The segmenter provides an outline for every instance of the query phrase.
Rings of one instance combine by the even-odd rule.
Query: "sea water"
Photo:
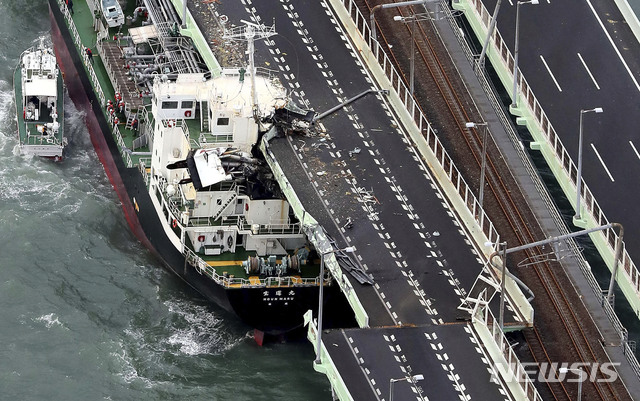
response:
[[[151,400],[155,399],[262,400],[331,400],[328,380],[312,369],[313,349],[305,340],[258,347],[250,336],[250,329],[235,317],[210,304],[164,269],[134,237],[127,226],[119,202],[93,149],[81,114],[65,97],[65,124],[69,143],[64,162],[56,163],[49,160],[19,155],[11,76],[21,53],[44,36],[50,44],[47,1],[0,0],[0,103],[0,400]]]

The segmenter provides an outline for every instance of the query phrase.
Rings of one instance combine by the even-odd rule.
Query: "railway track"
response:
[[[445,104],[440,113],[448,113],[447,118],[451,131],[447,133],[450,137],[464,138],[463,142],[478,170],[481,164],[482,138],[480,130],[467,128],[465,123],[475,121],[479,113],[471,101],[465,106],[458,88],[464,88],[464,84],[454,85],[452,80],[459,77],[450,77],[444,65],[451,62],[432,21],[415,21],[415,44],[416,48],[415,75],[422,77],[415,87],[427,85],[431,94],[435,88]],[[538,283],[534,288],[540,316],[544,313],[554,320],[554,326],[562,329],[570,349],[550,353],[546,347],[537,322],[532,330],[525,330],[524,336],[536,363],[550,363],[561,354],[563,359],[554,362],[579,362],[588,363],[608,360],[603,358],[604,352],[599,344],[593,345],[556,274],[550,262],[540,262],[532,266]],[[485,196],[485,207],[491,210],[492,220],[499,220],[508,224],[510,235],[501,234],[508,239],[512,246],[530,243],[541,239],[542,230],[527,223],[536,220],[532,213],[526,213],[526,202],[519,191],[514,192],[510,189],[516,181],[510,174],[492,138],[488,134],[486,180],[491,193]],[[406,17],[422,12],[408,7],[402,7],[376,14],[378,39],[408,84],[409,80],[399,59],[408,59],[406,46],[411,40],[411,24],[400,24],[392,19],[394,14]],[[586,399],[615,400],[619,399],[611,383],[592,380],[583,384]],[[556,400],[570,400],[575,389],[569,390],[564,382],[546,380],[548,391]],[[371,0],[357,0],[358,5],[365,16],[368,16],[372,7],[383,2]],[[532,260],[544,252],[536,247],[522,252],[520,256]],[[417,103],[421,103],[420,92],[416,90]],[[390,46],[390,41],[396,42],[396,46]],[[427,84],[426,73],[431,78]],[[560,373],[552,372],[557,378]],[[506,178],[512,186],[507,185]],[[398,42],[405,44],[404,48]]]

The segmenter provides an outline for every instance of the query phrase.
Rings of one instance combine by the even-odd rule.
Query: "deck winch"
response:
[[[277,256],[271,255],[266,258],[252,256],[248,257],[247,261],[242,262],[242,266],[247,274],[258,274],[268,276],[282,276],[288,273],[300,273],[300,262],[299,257],[295,255],[292,257],[287,255],[282,258],[280,264],[277,263]]]

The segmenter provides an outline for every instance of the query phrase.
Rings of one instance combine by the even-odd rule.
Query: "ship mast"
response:
[[[249,57],[249,65],[248,69],[251,82],[251,91],[253,114],[257,122],[258,119],[258,105],[255,80],[255,73],[256,75],[254,56],[255,48],[254,41],[257,39],[266,39],[272,36],[276,35],[275,28],[275,24],[270,27],[266,27],[263,23],[259,25],[245,20],[240,21],[247,25],[234,28],[230,30],[225,30],[224,39],[239,40],[246,40],[248,44],[247,52]]]

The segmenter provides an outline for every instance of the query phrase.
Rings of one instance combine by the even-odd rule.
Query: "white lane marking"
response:
[[[588,73],[597,89],[600,90],[600,88],[592,73],[588,67],[587,66],[583,58],[580,53],[577,53],[578,56],[584,67]]]
[[[593,143],[591,143],[591,146],[593,150],[598,158],[602,165],[612,182],[616,182],[615,181],[600,155],[596,149]]]
[[[640,154],[634,145],[632,141],[629,141],[629,143],[634,151],[637,157],[640,159]]]
[[[615,51],[628,73],[635,85],[640,92],[640,86],[635,78],[627,64],[606,29],[603,23],[598,16],[594,8],[589,0],[586,1],[589,6],[596,19],[600,25],[605,34]]]
[[[549,74],[553,80],[559,91],[562,92],[562,90],[555,77],[551,71],[549,67],[546,62],[546,61],[542,55],[539,55],[540,58],[547,70]]]

